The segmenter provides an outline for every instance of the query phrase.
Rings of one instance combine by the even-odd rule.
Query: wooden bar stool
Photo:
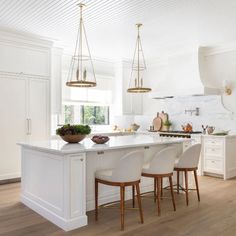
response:
[[[139,211],[141,223],[144,223],[141,201],[140,192],[140,188],[139,183],[140,183],[142,167],[143,163],[143,152],[138,151],[134,151],[127,154],[120,159],[115,169],[111,169],[99,170],[95,172],[95,219],[98,220],[98,185],[99,183],[112,186],[116,186],[120,187],[120,203],[121,225],[121,230],[124,230],[124,223],[125,201],[125,186],[132,186],[133,192],[133,199],[134,197],[134,189],[136,188],[138,204],[139,206]],[[134,204],[134,198],[133,200],[133,206]]]
[[[175,165],[175,166],[174,170],[177,171],[177,193],[179,193],[180,186],[179,182],[179,178],[180,172],[183,172],[185,177],[185,188],[182,187],[181,189],[186,193],[186,203],[188,207],[189,202],[188,193],[189,190],[188,185],[188,172],[194,171],[194,177],[195,181],[196,189],[190,189],[192,190],[196,190],[197,192],[198,200],[200,203],[200,197],[198,181],[197,174],[198,164],[200,156],[201,148],[201,144],[196,144],[192,146],[191,146],[180,156],[178,161]]]
[[[173,147],[169,147],[164,149],[157,153],[151,161],[143,166],[142,172],[142,176],[147,177],[154,178],[154,196],[158,195],[157,196],[156,199],[157,199],[158,215],[159,217],[161,214],[160,201],[161,197],[162,187],[162,180],[164,177],[168,177],[170,185],[172,200],[174,211],[176,211],[176,207],[175,202],[173,188],[172,176],[173,176],[174,165],[176,157],[176,149]],[[156,193],[156,188],[157,190],[157,194]]]

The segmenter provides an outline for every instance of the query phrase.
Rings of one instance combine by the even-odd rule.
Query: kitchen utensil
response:
[[[162,120],[159,116],[159,113],[157,113],[157,117],[153,119],[154,132],[155,131],[159,131],[161,129],[162,125]]]
[[[184,132],[192,132],[193,131],[193,127],[192,124],[188,123],[186,125],[182,125],[182,128]]]
[[[133,123],[135,124],[131,124],[130,126],[133,131],[137,131],[140,127],[140,125]]]
[[[206,134],[206,131],[208,127],[208,126],[207,124],[205,128],[203,124],[202,126],[203,132],[203,134]]]
[[[210,126],[208,126],[207,131],[208,134],[212,134],[214,132],[215,128],[216,127]]]

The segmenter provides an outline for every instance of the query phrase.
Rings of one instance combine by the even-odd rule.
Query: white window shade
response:
[[[62,87],[63,101],[66,102],[70,101],[73,102],[80,102],[106,104],[110,104],[112,101],[112,88],[113,78],[99,75],[96,75],[97,82],[97,86],[93,88],[81,88],[67,87],[65,84],[67,80],[67,72],[63,73],[63,83]]]

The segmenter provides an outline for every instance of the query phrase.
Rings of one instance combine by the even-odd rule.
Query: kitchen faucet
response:
[[[186,108],[185,113],[186,114],[190,113],[192,117],[193,113],[195,113],[196,116],[199,116],[199,107],[194,108],[196,109],[191,109],[187,110]]]

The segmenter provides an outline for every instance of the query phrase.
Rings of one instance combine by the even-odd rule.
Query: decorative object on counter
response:
[[[104,144],[109,141],[109,137],[108,136],[96,135],[91,138],[91,139],[94,143],[99,144]]]
[[[186,125],[182,125],[182,128],[184,132],[192,132],[193,131],[193,127],[192,124],[188,123]]]
[[[134,124],[130,124],[132,125],[130,126],[133,131],[137,131],[140,127],[140,125],[136,124],[135,122]]]
[[[194,109],[187,109],[185,110],[185,114],[186,114],[190,113],[192,117],[193,113],[196,115],[194,116],[199,116],[199,113],[200,109],[201,108],[197,107]]]
[[[157,117],[154,118],[153,121],[154,130],[152,131],[157,131],[161,130],[162,124],[162,120],[160,116],[159,115],[159,111],[157,114]]]
[[[141,43],[140,34],[140,28],[142,25],[143,24],[139,23],[137,24],[136,24],[138,31],[138,32],[135,49],[132,65],[132,70],[130,80],[129,87],[127,90],[127,92],[132,93],[143,93],[150,92],[151,90],[151,88],[144,87],[142,75],[142,73],[145,69],[146,71],[146,65],[145,61],[142,47]]]
[[[80,10],[80,22],[76,43],[75,49],[73,57],[72,57],[67,80],[66,85],[70,87],[95,87],[96,85],[96,78],[93,64],[90,51],[86,34],[85,27],[83,21],[82,10],[85,5],[81,3],[79,4]]]
[[[208,134],[212,134],[214,132],[215,128],[216,127],[210,126],[208,126],[207,131]]]
[[[226,95],[231,95],[232,94],[232,90],[230,85],[228,81],[227,80],[223,80],[223,90]]]
[[[88,125],[84,125],[78,124],[79,125],[74,125],[66,124],[68,125],[64,125],[56,130],[56,134],[60,136],[63,140],[69,143],[77,143],[82,141],[86,136],[86,135],[91,133],[91,129]]]
[[[230,130],[224,131],[225,130],[220,130],[216,132],[213,132],[212,135],[214,135],[223,136],[228,135]]]
[[[164,123],[168,123],[169,116],[168,115],[168,114],[163,111],[160,113],[159,112],[159,116],[162,120],[162,124],[161,131],[166,131],[166,127],[164,127]]]
[[[206,134],[207,132],[208,125],[206,125],[206,128],[203,124],[202,126],[203,132],[201,133]]]
[[[163,124],[162,128],[163,126],[162,131],[169,131],[172,124],[169,120],[166,120]]]

